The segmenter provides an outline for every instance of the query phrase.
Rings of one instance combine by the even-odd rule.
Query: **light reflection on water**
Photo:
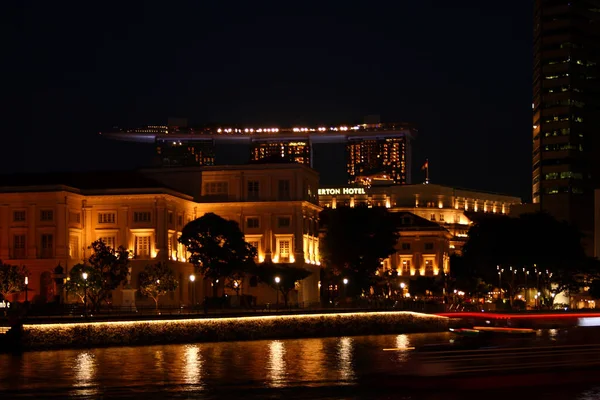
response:
[[[284,361],[285,350],[283,342],[278,340],[274,340],[269,343],[269,356],[268,371],[269,383],[271,387],[279,387],[284,386],[285,382],[286,366],[285,359]]]
[[[410,351],[383,352],[383,348],[404,348],[449,341],[450,335],[445,334],[420,334],[261,341],[132,347],[32,352],[21,355],[0,355],[0,399],[22,397],[39,398],[41,393],[50,394],[57,399],[73,396],[89,398],[129,396],[133,397],[162,395],[201,398],[217,391],[241,388],[257,390],[268,388],[278,391],[288,388],[320,388],[333,385],[349,387],[353,391],[363,387],[364,378],[397,373],[410,358]],[[597,391],[584,392],[582,387],[577,395],[563,398],[589,400],[600,399]],[[244,398],[265,398],[263,394]],[[294,390],[288,397],[293,398],[297,395]]]
[[[186,345],[185,348],[185,361],[183,365],[183,376],[185,384],[192,388],[196,387],[197,388],[202,386],[202,377],[201,373],[202,369],[202,358],[199,346],[195,345]]]

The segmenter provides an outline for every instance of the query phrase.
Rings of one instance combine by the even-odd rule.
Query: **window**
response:
[[[115,213],[99,213],[98,216],[98,223],[101,224],[114,224],[115,222]]]
[[[425,263],[425,274],[428,275],[433,275],[433,264],[431,260],[426,260]]]
[[[15,235],[13,239],[13,258],[24,258],[26,254],[25,249],[26,251],[26,235],[22,234],[18,234],[20,235]]]
[[[49,222],[53,221],[53,210],[42,210],[40,214],[40,220],[44,222]]]
[[[78,259],[80,258],[79,253],[79,237],[77,236],[70,236],[69,241],[69,254],[71,259]]]
[[[430,216],[430,220],[432,221],[436,221],[435,213],[434,215],[433,212]]]
[[[69,215],[69,221],[72,223],[79,224],[81,221],[81,214],[77,212],[70,212]]]
[[[44,234],[42,235],[41,236],[41,258],[51,258],[53,255],[53,235],[51,234]]]
[[[444,216],[443,214],[440,214],[439,220],[440,222],[444,222],[445,221]]]
[[[402,243],[402,250],[410,250],[411,248],[411,244],[409,243]]]
[[[260,221],[258,217],[250,217],[252,218],[247,218],[246,222],[247,226],[247,228],[251,229],[260,227]]]
[[[289,217],[278,217],[278,227],[281,228],[285,228],[290,227],[291,223],[291,218]]]
[[[18,210],[20,211],[14,211],[13,214],[13,222],[25,222],[26,220],[26,211],[22,210]]]
[[[169,235],[168,238],[168,259],[170,259],[172,258],[173,250],[173,235]]]
[[[279,255],[282,260],[282,261],[286,261],[289,259],[290,255],[290,240],[280,240],[279,243]]]
[[[248,181],[247,185],[248,193],[248,200],[258,200],[259,198],[259,181]]]
[[[135,241],[135,254],[140,257],[149,257],[150,253],[150,236],[136,236]]]
[[[290,181],[288,180],[279,180],[278,183],[278,200],[290,200]]]
[[[178,215],[178,221],[177,223],[179,227],[182,227],[183,225],[183,215]]]
[[[106,246],[111,248],[115,248],[115,243],[116,241],[114,236],[110,237],[102,237],[98,239],[101,240],[102,240]]]
[[[173,213],[172,211],[168,211],[168,224],[171,225],[174,223],[174,218]]]
[[[228,182],[209,182],[204,185],[206,195],[219,195],[228,194]]]
[[[255,240],[247,242],[251,245],[251,246],[255,248],[258,253],[259,247],[259,241]]]
[[[134,222],[138,223],[143,222],[151,222],[151,213],[149,212],[134,212]]]
[[[403,260],[402,263],[402,275],[409,275],[410,273],[410,268],[411,264],[410,260]]]
[[[434,246],[434,244],[430,242],[429,243],[425,243],[425,250],[433,250]]]

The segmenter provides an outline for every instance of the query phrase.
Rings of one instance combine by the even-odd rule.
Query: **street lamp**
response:
[[[194,274],[191,274],[189,277],[190,283],[191,281],[192,300],[192,307],[195,307],[195,287],[194,283],[196,278]]]
[[[400,288],[403,289],[407,286],[406,285],[403,281],[401,284],[400,282]]]
[[[87,319],[87,281],[88,275],[86,272],[82,272],[82,277],[84,281],[84,310],[85,316]]]
[[[275,283],[277,284],[276,293],[276,304],[277,310],[279,307],[279,295],[278,297],[279,291],[279,285],[281,280],[279,276],[276,276],[274,279]]]
[[[24,285],[25,283],[25,289],[26,297],[25,302],[27,305],[28,301],[28,285],[29,281],[27,276],[25,276]]]

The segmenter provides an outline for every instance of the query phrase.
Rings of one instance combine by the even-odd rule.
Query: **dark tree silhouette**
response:
[[[327,209],[321,213],[321,220],[325,230],[321,245],[321,255],[327,267],[332,270],[333,275],[345,275],[353,282],[352,287],[359,291],[367,291],[376,281],[376,273],[381,266],[383,260],[395,253],[395,246],[399,237],[395,219],[385,208],[370,208],[362,207],[352,208],[343,207],[335,209]]]
[[[68,292],[74,293],[83,300],[84,296],[84,287],[90,302],[95,310],[98,310],[102,302],[110,303],[112,298],[112,292],[127,280],[129,272],[129,258],[130,252],[122,246],[116,249],[109,247],[101,240],[97,240],[88,248],[92,249],[92,253],[85,264],[77,264],[69,271],[69,280],[65,286]],[[88,274],[87,281],[82,278],[83,271]]]
[[[268,262],[264,262],[256,267],[255,272],[260,282],[267,284],[282,293],[284,304],[287,308],[288,303],[289,293],[295,288],[296,283],[306,278],[311,275],[311,272],[303,268],[295,266],[292,264],[275,264]],[[279,282],[276,282],[276,277],[279,277]]]
[[[179,240],[191,254],[189,260],[205,277],[215,282],[220,279],[241,280],[248,271],[252,270],[255,265],[256,249],[246,242],[237,222],[225,219],[213,213],[208,213],[203,216],[187,224],[182,231],[182,235]],[[215,298],[216,296],[217,285],[213,285]]]
[[[579,291],[584,284],[584,277],[594,276],[598,273],[597,262],[586,257],[581,241],[582,236],[575,228],[565,222],[558,221],[546,213],[522,214],[518,219],[509,217],[483,221],[473,226],[469,231],[469,238],[463,249],[464,260],[476,275],[491,285],[499,285],[508,290],[511,300],[519,287],[535,283],[545,297],[546,303],[551,305],[556,295],[568,290],[572,293]]]

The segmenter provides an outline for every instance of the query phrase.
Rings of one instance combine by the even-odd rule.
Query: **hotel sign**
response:
[[[365,195],[366,193],[365,188],[352,188],[347,187],[343,188],[328,188],[318,189],[318,195]]]

